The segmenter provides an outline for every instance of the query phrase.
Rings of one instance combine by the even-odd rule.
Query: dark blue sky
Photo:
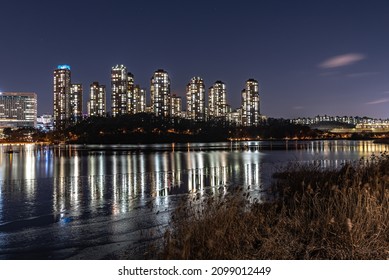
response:
[[[85,102],[89,97],[89,84],[94,81],[106,84],[110,98],[110,68],[117,64],[124,64],[135,76],[135,82],[146,88],[149,95],[150,78],[155,70],[162,68],[169,72],[172,83],[172,92],[184,97],[186,85],[192,76],[202,76],[208,89],[216,80],[223,80],[227,86],[228,101],[234,109],[240,105],[240,92],[248,78],[256,78],[260,83],[262,103],[261,112],[267,116],[287,118],[301,116],[314,116],[318,114],[339,115],[353,115],[389,118],[389,0],[347,1],[318,0],[200,1],[130,1],[121,0],[101,1],[76,0],[58,1],[36,1],[2,0],[0,4],[0,91],[30,91],[38,93],[38,113],[52,113],[52,73],[57,64],[69,64],[72,68],[72,82],[83,83]]]

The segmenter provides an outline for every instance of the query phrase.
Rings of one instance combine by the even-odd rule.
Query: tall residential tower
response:
[[[111,91],[112,89],[111,98],[111,112],[113,117],[123,114],[127,114],[128,102],[128,75],[126,67],[123,65],[117,65],[112,67],[111,74]]]
[[[159,68],[154,74],[151,79],[151,104],[152,112],[157,116],[169,117],[171,112],[170,111],[171,102],[170,89],[170,79],[167,72]]]
[[[189,83],[186,88],[187,108],[187,112],[186,114],[187,118],[196,121],[205,121],[205,86],[202,78],[198,77],[193,77]]]
[[[133,90],[132,101],[132,106],[131,111],[130,113],[134,114],[146,112],[146,90],[141,88],[139,85],[135,85]]]
[[[246,81],[245,89],[242,90],[242,126],[255,126],[259,124],[260,120],[260,104],[259,89],[258,80],[250,79]]]
[[[213,86],[209,88],[209,93],[208,114],[208,118],[210,119],[221,118],[226,118],[227,116],[227,107],[228,109],[226,98],[226,86],[224,82],[220,81],[216,81]]]
[[[83,100],[82,95],[83,97],[83,88],[81,84],[72,84],[71,86],[69,102],[70,108],[69,106],[70,121],[71,123],[75,123],[81,120],[82,120]]]
[[[54,96],[53,109],[54,127],[57,129],[62,129],[82,119],[82,115],[83,107],[82,98],[83,92],[81,84],[71,84],[71,71],[69,65],[58,65],[57,69],[54,70],[54,90],[53,88]]]
[[[54,120],[54,125],[56,129],[64,128],[69,123],[70,115],[70,102],[71,80],[71,73],[69,65],[58,65],[57,69],[54,70],[54,90],[53,88],[54,96],[53,110]]]
[[[88,103],[88,115],[91,116],[106,116],[106,89],[105,85],[101,85],[97,82],[93,82],[90,86],[90,99]]]
[[[178,96],[175,94],[174,93],[171,97],[171,111],[170,116],[173,117],[181,117],[182,115],[182,98]]]

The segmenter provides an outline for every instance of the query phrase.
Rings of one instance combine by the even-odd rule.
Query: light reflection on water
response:
[[[109,240],[119,240],[124,232],[132,231],[158,224],[167,223],[169,215],[151,216],[148,209],[150,202],[157,211],[172,210],[177,202],[176,194],[182,194],[198,192],[202,194],[227,190],[227,186],[251,186],[251,189],[258,190],[269,184],[272,173],[276,168],[290,162],[317,163],[324,167],[338,167],[346,161],[352,161],[385,151],[387,146],[373,143],[372,141],[311,141],[265,142],[256,141],[247,143],[175,144],[154,145],[74,146],[41,146],[29,145],[12,147],[14,153],[6,153],[11,148],[7,145],[0,146],[0,255],[12,252],[13,248],[27,246],[24,240],[35,241],[35,249],[44,245],[38,229],[45,229],[49,243],[50,250],[59,244],[64,247],[77,247],[94,238],[98,244],[107,242],[107,235]],[[31,233],[31,227],[36,229],[35,235]],[[25,233],[29,234],[27,239]]]
[[[58,199],[68,198],[73,206],[85,201],[92,202],[112,195],[112,209],[115,213],[125,211],[129,199],[164,196],[198,191],[202,191],[207,188],[234,184],[246,186],[251,185],[258,188],[269,182],[269,166],[292,161],[307,162],[318,162],[324,167],[338,167],[347,160],[355,160],[385,151],[386,145],[375,144],[371,141],[314,141],[306,142],[290,141],[286,144],[282,142],[213,143],[209,144],[193,144],[157,145],[124,145],[110,146],[110,150],[103,146],[82,146],[54,147],[29,145],[13,147],[14,153],[6,153],[9,145],[0,146],[0,173],[1,189],[0,206],[7,195],[11,196],[23,184],[23,199],[32,202],[36,200],[38,183],[45,178],[51,180],[53,194],[53,209],[60,212],[70,206]],[[4,191],[11,181],[23,180],[19,187],[9,192]],[[0,221],[4,221],[4,217],[0,216]],[[213,147],[209,150],[204,150],[208,147]],[[106,189],[110,184],[112,188]],[[121,206],[117,207],[119,201]]]

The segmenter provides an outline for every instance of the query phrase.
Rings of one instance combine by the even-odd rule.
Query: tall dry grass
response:
[[[323,170],[315,166],[294,166],[278,174],[276,182],[272,186],[271,199],[262,202],[254,201],[247,190],[240,189],[224,194],[202,198],[198,196],[189,202],[185,202],[173,213],[171,226],[165,234],[162,248],[156,257],[167,259],[389,259],[389,156],[383,153],[380,157],[373,156],[368,160],[362,160],[357,163],[344,165],[340,170]]]

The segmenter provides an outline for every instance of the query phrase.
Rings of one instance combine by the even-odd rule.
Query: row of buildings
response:
[[[182,98],[171,93],[170,87],[171,83],[168,73],[162,69],[155,71],[150,81],[150,101],[147,105],[146,90],[135,83],[134,75],[128,71],[124,65],[117,65],[111,68],[111,109],[110,114],[114,116],[147,112],[168,118],[177,117],[185,118],[195,121],[204,121],[214,119],[219,119],[245,126],[253,126],[258,125],[261,119],[259,86],[258,81],[251,79],[247,80],[244,88],[241,93],[242,101],[241,107],[233,111],[227,102],[227,92],[225,83],[217,80],[208,90],[207,96],[203,78],[193,77],[186,86],[186,108],[184,112]],[[72,84],[71,79],[71,70],[69,65],[59,65],[54,71],[54,124],[56,128],[62,128],[77,121],[82,117],[83,89],[82,84]],[[107,116],[107,99],[106,86],[94,81],[90,86],[87,110],[89,116]]]
[[[342,123],[352,125],[354,126],[359,125],[389,125],[389,119],[377,119],[368,117],[338,116],[318,115],[314,117],[302,117],[289,120],[291,123],[296,124],[312,126],[313,125],[323,123]]]

